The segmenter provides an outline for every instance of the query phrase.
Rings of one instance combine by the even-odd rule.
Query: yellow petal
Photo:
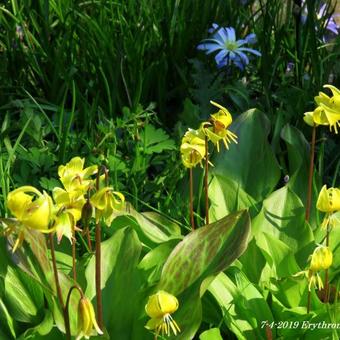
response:
[[[178,309],[178,301],[176,297],[164,291],[160,291],[155,294],[149,297],[148,303],[146,304],[145,309],[147,314],[152,318],[158,318],[162,317],[166,314],[170,314],[174,312]]]

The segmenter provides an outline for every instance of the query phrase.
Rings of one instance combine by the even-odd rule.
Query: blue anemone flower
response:
[[[240,69],[243,70],[245,66],[249,64],[249,60],[247,53],[257,56],[262,56],[259,51],[244,46],[247,44],[252,44],[256,43],[256,35],[252,33],[246,36],[244,39],[236,40],[235,28],[229,27],[219,27],[215,22],[208,31],[212,33],[212,37],[204,40],[197,46],[197,49],[202,50],[208,55],[214,52],[218,52],[215,56],[215,60],[219,69],[220,68],[226,66],[226,67],[233,63]]]

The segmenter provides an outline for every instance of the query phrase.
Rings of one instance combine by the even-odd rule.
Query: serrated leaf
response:
[[[143,130],[140,135],[144,145],[143,151],[147,154],[160,153],[165,150],[172,150],[176,149],[174,140],[170,139],[168,134],[162,129],[156,129],[153,125],[149,124],[145,126],[144,132]]]

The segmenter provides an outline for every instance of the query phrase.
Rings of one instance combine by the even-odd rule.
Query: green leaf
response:
[[[289,187],[286,186],[274,192],[263,202],[263,206],[261,212],[254,218],[252,231],[258,245],[272,270],[272,275],[279,277],[290,276],[306,266],[308,257],[312,250],[315,243],[313,234],[309,226],[304,219],[304,207],[299,198]]]
[[[5,304],[1,298],[0,299],[0,329],[7,332],[8,333],[14,338],[16,338],[15,323],[15,321],[10,314]],[[1,287],[1,291],[3,291],[3,287]],[[1,336],[1,332],[0,334]]]
[[[261,327],[261,321],[272,321],[273,317],[269,307],[263,296],[260,292],[246,277],[238,268],[234,267],[229,269],[228,273],[233,279],[229,278],[225,273],[220,273],[211,284],[208,289],[210,293],[214,296],[224,312],[224,320],[229,329],[234,332],[238,339],[243,340],[255,340],[266,339],[265,334],[265,329]]]
[[[211,203],[210,205],[209,212],[212,221],[218,220],[232,212],[247,208],[252,206],[256,203],[254,199],[243,190],[238,183],[227,177],[219,174],[214,174],[209,186],[209,198]]]
[[[141,139],[144,143],[144,147],[143,151],[147,154],[160,153],[165,150],[175,150],[176,146],[174,140],[170,139],[168,134],[162,129],[157,129],[151,124],[147,124],[144,130],[140,133]]]
[[[253,109],[247,111],[237,118],[231,128],[238,136],[238,144],[231,144],[228,151],[222,151],[212,158],[212,163],[216,166],[211,169],[212,173],[228,178],[239,184],[240,188],[258,201],[263,199],[274,189],[280,178],[280,171],[279,166],[270,145],[267,140],[270,129],[270,124],[267,117],[260,111]]]
[[[53,327],[54,319],[53,321],[53,316],[50,310],[45,310],[45,316],[41,323],[38,325],[25,331],[18,339],[19,340],[29,339],[36,340],[45,336],[49,334],[51,331]],[[59,332],[59,336],[60,338],[60,334]]]
[[[283,127],[281,133],[281,137],[285,142],[287,147],[289,171],[289,178],[288,185],[299,197],[304,204],[307,200],[307,188],[309,168],[310,158],[309,154],[310,150],[310,146],[301,131],[294,127],[288,124]],[[311,223],[315,223],[316,217],[316,200],[318,196],[318,191],[312,196],[311,213]],[[317,187],[320,187],[320,180],[316,171],[314,175],[314,180],[318,183]]]
[[[140,284],[140,275],[137,267],[142,247],[135,231],[131,228],[118,229],[110,238],[101,244],[102,258],[101,268],[102,274],[102,290],[104,322],[105,326],[111,338],[123,340],[130,339],[133,332],[133,324],[138,319],[140,312],[144,308],[139,294]],[[95,302],[94,298],[96,294],[95,287],[95,257],[92,257],[86,269],[85,273],[87,281],[86,295]],[[140,330],[143,331],[143,325]]]
[[[202,340],[223,340],[223,339],[220,332],[219,328],[212,328],[200,334],[199,339]]]
[[[226,268],[243,253],[247,246],[248,238],[250,230],[250,220],[247,211],[244,210],[225,217],[218,221],[196,230],[187,235],[174,249],[170,255],[163,268],[161,279],[158,287],[175,295],[178,295],[190,286],[196,282],[201,282],[207,277],[218,273]]]
[[[145,274],[147,282],[150,286],[156,283],[160,280],[161,272],[164,263],[170,254],[173,249],[177,244],[180,241],[176,239],[175,240],[171,240],[163,243],[153,249],[146,254],[141,261],[137,267],[142,270]]]
[[[27,322],[33,323],[36,322],[40,306],[36,305],[34,296],[30,295],[30,288],[23,283],[15,269],[8,266],[6,275],[4,278],[4,295],[7,307],[10,313],[16,321]],[[41,287],[37,286],[31,288],[35,289],[39,289]],[[37,284],[31,280],[31,285]],[[43,302],[41,299],[41,303]],[[42,300],[42,294],[41,297]]]
[[[142,242],[147,244],[151,247],[156,243],[162,243],[175,238],[181,238],[179,226],[173,222],[166,218],[156,213],[139,213],[133,208],[131,204],[127,203],[125,205],[125,211],[121,212],[121,216],[117,217],[111,226],[121,227],[130,226],[134,228]]]

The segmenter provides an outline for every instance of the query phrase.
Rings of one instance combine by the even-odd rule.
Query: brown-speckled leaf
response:
[[[206,277],[216,274],[225,269],[244,252],[247,246],[250,229],[250,219],[247,210],[241,210],[241,211],[231,214],[215,222],[196,230],[188,235],[177,245],[169,256],[163,268],[159,288],[172,293],[177,296],[188,287],[200,280],[201,283]]]

